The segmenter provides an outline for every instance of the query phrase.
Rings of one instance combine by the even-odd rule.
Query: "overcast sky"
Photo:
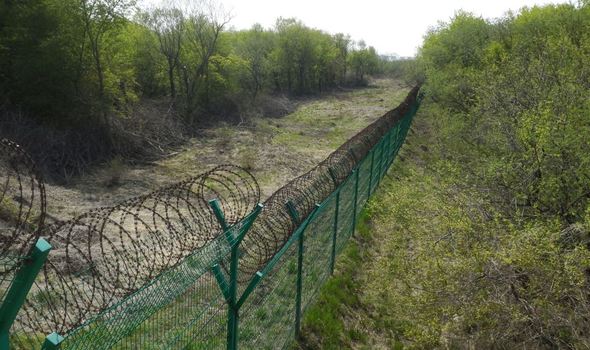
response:
[[[555,0],[449,0],[321,0],[217,0],[232,11],[233,18],[229,25],[237,29],[249,28],[255,23],[259,23],[268,28],[272,27],[278,17],[294,17],[303,21],[306,25],[332,33],[340,32],[350,34],[353,40],[364,39],[368,45],[373,45],[381,55],[395,53],[404,56],[413,56],[420,45],[423,37],[429,27],[436,25],[438,21],[447,21],[457,11],[462,9],[487,18],[499,17],[509,10],[517,11],[521,7],[569,1]],[[164,0],[145,0],[153,3]]]

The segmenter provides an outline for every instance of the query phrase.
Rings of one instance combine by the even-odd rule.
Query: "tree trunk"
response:
[[[174,99],[175,99],[176,95],[176,91],[174,79],[174,65],[169,59],[168,66],[168,73],[169,77],[170,89],[171,98]]]

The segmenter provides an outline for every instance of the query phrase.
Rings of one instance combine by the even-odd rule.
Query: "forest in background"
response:
[[[241,122],[251,115],[279,116],[288,112],[283,103],[271,96],[309,96],[337,88],[366,85],[369,74],[399,74],[408,64],[380,58],[375,49],[363,41],[355,42],[346,34],[331,34],[308,27],[296,19],[278,18],[274,28],[267,29],[257,24],[248,30],[230,30],[231,14],[215,1],[186,2],[168,6],[139,9],[133,0],[31,0],[31,1],[0,1],[0,135],[14,140],[24,146],[48,173],[63,178],[79,173],[89,166],[116,156],[137,159],[153,156],[183,142],[184,137],[207,125],[221,121]]]

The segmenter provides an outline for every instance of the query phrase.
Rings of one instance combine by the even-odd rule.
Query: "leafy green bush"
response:
[[[493,22],[460,12],[450,23],[442,25],[429,33],[420,52],[420,61],[427,77],[425,89],[433,100],[444,110],[449,111],[441,116],[453,128],[451,136],[473,145],[487,158],[485,162],[474,161],[468,166],[487,170],[484,176],[492,185],[507,189],[509,202],[515,202],[517,206],[533,207],[539,215],[556,215],[571,223],[578,219],[585,209],[590,195],[590,146],[586,137],[590,132],[590,94],[590,9],[589,5],[552,5],[524,9],[516,16],[512,15]],[[450,132],[450,128],[440,122],[440,127]]]

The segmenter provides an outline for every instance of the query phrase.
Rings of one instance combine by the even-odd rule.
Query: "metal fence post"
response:
[[[297,270],[296,293],[295,318],[295,338],[299,337],[300,333],[301,317],[302,287],[303,260],[304,248],[304,240],[305,230],[303,230],[300,235],[298,242],[298,255]],[[299,225],[301,220],[298,212],[292,202],[288,201],[286,204],[291,219],[295,225]]]
[[[44,264],[52,247],[46,240],[41,237],[31,249],[28,256],[16,274],[11,286],[6,295],[3,303],[0,308],[0,349],[4,350],[9,348],[9,331],[33,284],[36,278]]]
[[[231,228],[226,222],[225,217],[218,200],[213,198],[209,203],[216,217],[225,233],[227,242],[231,246],[229,282],[225,280],[218,264],[213,265],[213,272],[221,288],[228,305],[227,350],[235,350],[238,348],[239,334],[239,309],[237,295],[237,278],[239,259],[239,245],[255,219],[262,209],[262,205],[260,203],[250,215],[247,222],[241,228],[237,235],[233,233]]]
[[[382,175],[383,177],[385,174],[389,166],[389,162],[391,145],[391,136],[393,128],[387,132],[385,139],[386,143],[385,150],[385,155],[384,160],[382,166],[383,166]]]
[[[378,173],[377,183],[376,186],[378,186],[379,185],[384,174],[383,172],[384,170],[383,163],[385,159],[384,155],[385,149],[385,138],[382,138],[380,142],[380,155]]]
[[[227,350],[233,350],[237,349],[237,335],[238,311],[235,306],[236,302],[237,280],[238,248],[238,244],[234,244],[234,236],[229,227],[225,219],[225,217],[220,205],[218,199],[214,199],[209,201],[209,202],[214,214],[226,236],[228,243],[231,247],[230,264],[230,273],[226,298],[228,305],[228,312],[227,345]]]
[[[374,148],[372,149],[371,150],[371,156],[370,169],[369,178],[368,189],[367,200],[368,200],[371,194],[372,188],[371,190],[372,184],[373,173],[374,159],[375,148]]]
[[[336,203],[335,210],[333,227],[332,242],[332,246],[330,262],[330,273],[333,274],[334,268],[336,249],[337,232],[338,226],[339,206],[340,198],[340,194],[341,190],[337,189],[336,196]],[[338,187],[337,178],[332,168],[329,168],[329,173],[332,178],[335,188],[339,188]]]
[[[389,163],[389,167],[391,165],[396,157],[400,147],[403,139],[402,137],[403,121],[397,125],[395,130],[394,137],[394,144],[392,149],[392,153],[390,157]]]
[[[236,243],[231,250],[230,275],[229,291],[230,303],[230,312],[229,316],[228,329],[229,333],[228,338],[230,342],[227,349],[233,350],[237,349],[238,345],[238,333],[239,311],[236,307],[237,283],[238,254],[238,246]]]
[[[338,190],[336,194],[336,199],[335,197],[336,203],[335,208],[333,228],[332,241],[332,246],[330,264],[330,273],[333,274],[334,270],[335,261],[336,253],[337,231],[338,231],[339,208],[340,202],[340,190]]]
[[[42,350],[55,350],[59,349],[59,344],[65,339],[57,333],[53,332],[47,336],[42,346]]]
[[[298,247],[298,262],[297,264],[298,268],[297,272],[296,293],[296,308],[295,331],[295,336],[299,337],[300,333],[301,323],[301,319],[302,287],[302,283],[303,263],[304,245],[304,241],[305,231],[302,231],[299,238]]]
[[[381,171],[383,156],[383,137],[378,144],[377,145],[377,146],[379,150],[379,156],[377,161],[376,170],[376,178],[374,182],[375,184],[375,189],[379,185],[381,178]]]
[[[355,174],[355,180],[354,197],[353,210],[354,210],[353,214],[352,225],[352,234],[350,235],[354,236],[356,228],[357,213],[358,197],[358,191],[359,179],[360,167],[359,167],[354,170],[353,170]]]

